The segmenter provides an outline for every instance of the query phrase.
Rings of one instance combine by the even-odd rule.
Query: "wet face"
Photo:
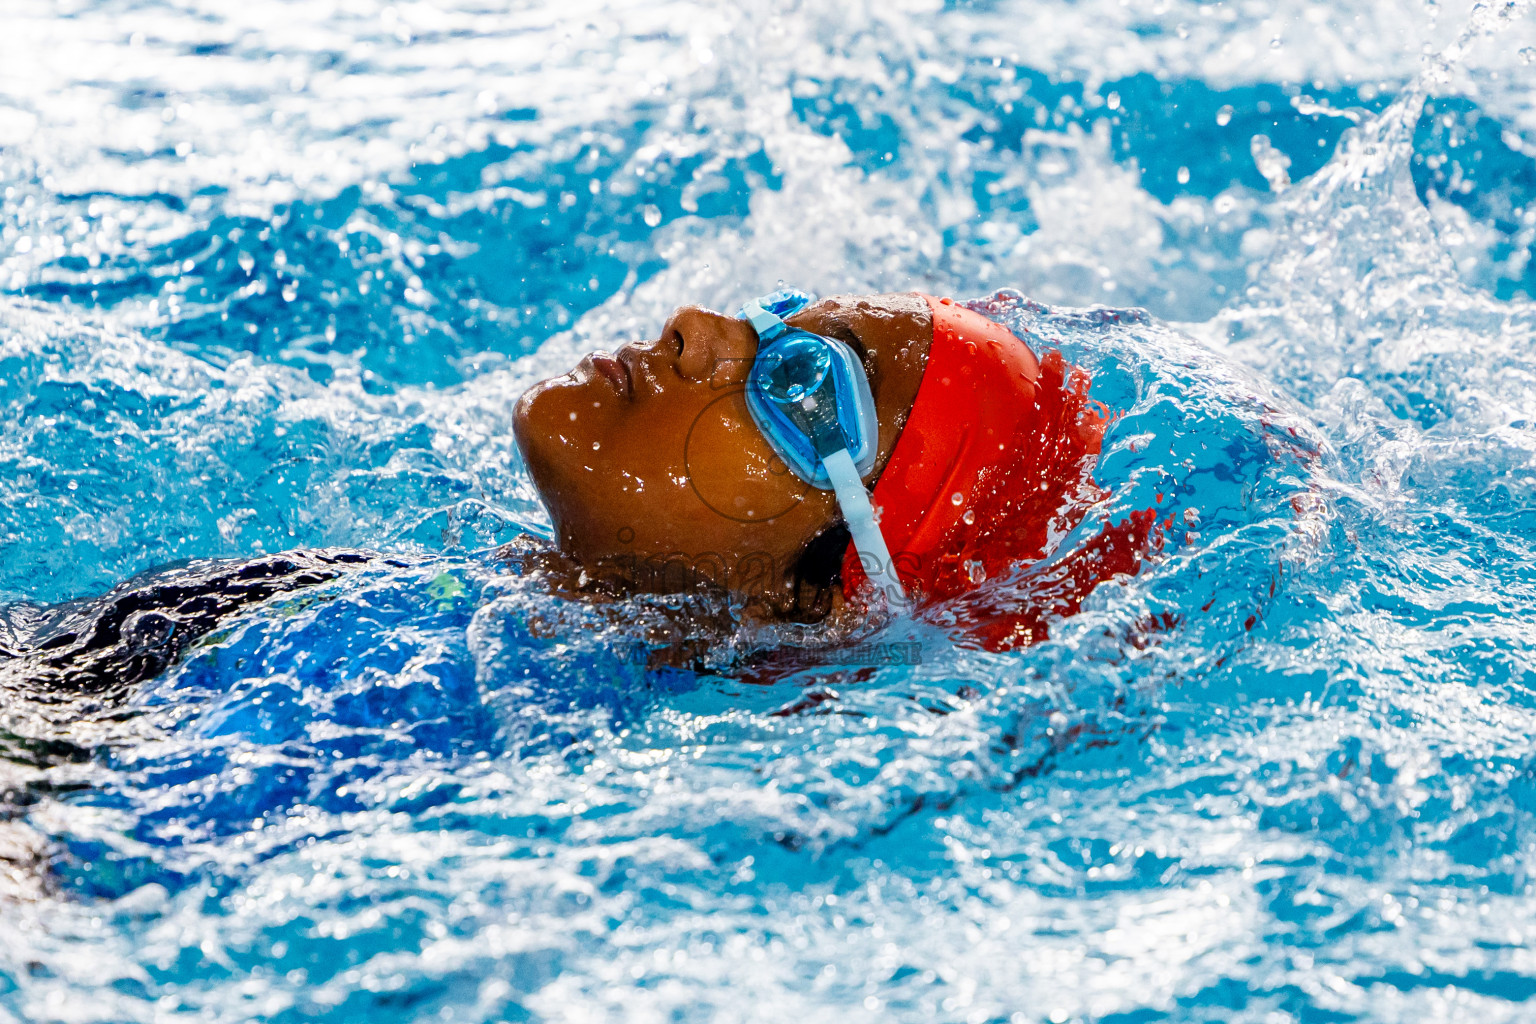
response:
[[[568,374],[542,382],[521,396],[515,412],[515,436],[534,482],[550,511],[561,550],[616,587],[658,591],[686,589],[706,580],[772,607],[792,601],[794,570],[810,542],[841,521],[833,495],[801,482],[774,453],[750,417],[745,400],[745,380],[757,350],[757,336],[745,321],[687,305],[674,312],[656,339],[589,356]],[[911,294],[827,299],[787,319],[789,325],[849,343],[859,355],[869,377],[879,422],[878,454],[866,486],[883,470],[920,385],[932,328],[926,300]]]

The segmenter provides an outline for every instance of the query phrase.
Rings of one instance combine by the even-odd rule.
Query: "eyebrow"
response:
[[[871,351],[857,331],[845,320],[840,311],[829,311],[820,321],[814,332],[849,344],[861,360],[871,357]],[[795,314],[788,319],[793,320],[801,314]]]

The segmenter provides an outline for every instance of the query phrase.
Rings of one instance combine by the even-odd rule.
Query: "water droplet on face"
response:
[[[592,449],[595,451],[600,449],[600,442],[593,441],[592,445]]]
[[[573,411],[569,413],[569,419],[574,422],[577,418],[577,413]]]
[[[974,510],[967,510],[962,517],[963,522],[968,525],[974,525],[976,517]]]
[[[962,493],[957,491],[952,494],[951,501],[955,506],[959,506],[963,504],[964,498]]]

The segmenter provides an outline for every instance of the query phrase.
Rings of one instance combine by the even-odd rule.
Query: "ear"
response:
[[[824,530],[809,542],[791,567],[786,584],[787,607],[782,610],[783,617],[800,622],[817,622],[827,617],[833,610],[835,596],[840,590],[842,561],[852,539],[845,525],[839,523]]]

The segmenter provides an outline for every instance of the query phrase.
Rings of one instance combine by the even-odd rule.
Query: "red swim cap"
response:
[[[933,334],[926,369],[907,422],[871,497],[882,531],[908,593],[921,601],[958,596],[1022,563],[1043,559],[1052,541],[1078,525],[1091,501],[1103,494],[1089,479],[1110,417],[1105,406],[1088,398],[1089,377],[1051,350],[1042,361],[1010,330],[950,300],[925,296],[932,310]],[[1135,571],[1154,521],[1150,510],[1112,528],[1084,547],[1056,577],[1045,607],[1015,610],[1011,619],[984,630],[991,645],[1009,647],[1040,639],[1046,614],[1071,613],[1097,582],[1112,575]],[[856,594],[866,577],[851,545],[842,565],[845,594]]]

